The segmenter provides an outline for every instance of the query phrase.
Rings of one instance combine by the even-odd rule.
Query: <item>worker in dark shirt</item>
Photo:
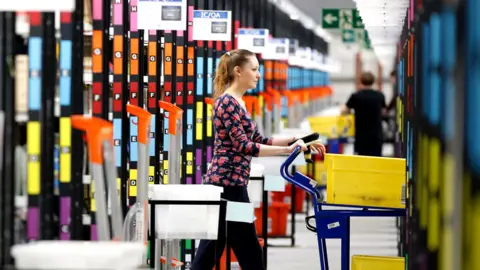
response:
[[[352,110],[354,110],[355,118],[355,136],[354,151],[357,155],[372,156],[382,156],[383,136],[382,119],[386,112],[386,103],[384,94],[379,91],[373,89],[373,85],[375,81],[375,76],[370,72],[364,72],[361,76],[361,89],[350,96],[347,102],[342,108],[342,114],[350,114]]]
[[[398,94],[396,75],[396,71],[395,70],[390,73],[390,78],[392,86],[393,94],[391,99],[387,106],[387,112],[391,111],[395,112],[396,108],[396,101]]]
[[[230,201],[249,203],[247,188],[250,172],[251,157],[266,156],[277,156],[291,153],[299,145],[304,152],[307,148],[304,142],[295,138],[265,138],[258,131],[256,123],[246,109],[242,96],[250,89],[255,89],[260,77],[258,60],[253,52],[240,49],[228,52],[221,57],[214,81],[214,91],[213,124],[215,137],[213,157],[204,179],[204,184],[210,184],[223,187],[222,199]],[[191,270],[208,270],[213,268],[216,260],[220,258],[223,253],[226,239],[233,250],[241,268],[245,270],[265,270],[261,247],[258,240],[254,223],[228,222],[228,232],[226,236],[225,219],[225,213],[221,213],[217,240],[201,240]],[[324,146],[320,144],[312,144],[312,150],[321,154],[325,152]],[[287,146],[290,142],[294,142],[291,146]]]

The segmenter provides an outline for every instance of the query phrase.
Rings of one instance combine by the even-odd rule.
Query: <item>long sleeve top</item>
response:
[[[227,93],[225,93],[216,100],[214,104],[213,125],[215,133],[213,155],[211,162],[204,179],[204,183],[226,186],[240,186],[247,185],[249,179],[251,159],[259,155],[260,148],[260,144],[272,145],[273,139],[264,137],[259,133],[255,122],[252,117],[240,104],[234,97]]]

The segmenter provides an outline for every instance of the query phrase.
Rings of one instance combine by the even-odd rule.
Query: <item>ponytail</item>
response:
[[[242,67],[249,61],[248,57],[256,55],[248,50],[240,49],[230,51],[224,54],[220,59],[213,83],[214,90],[213,93],[213,103],[220,96],[225,92],[227,86],[232,83],[233,79],[233,71],[236,66]]]
[[[223,55],[220,59],[213,83],[214,90],[213,93],[213,99],[214,101],[225,92],[227,86],[230,82],[231,76],[229,69],[229,53],[227,53]]]

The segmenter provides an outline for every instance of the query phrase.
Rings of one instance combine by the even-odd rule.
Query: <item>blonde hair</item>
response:
[[[241,67],[250,60],[247,58],[256,55],[252,52],[244,49],[236,49],[238,50],[233,50],[226,53],[221,57],[215,75],[213,82],[214,86],[213,97],[213,101],[214,101],[225,92],[227,86],[232,82],[234,78],[233,73],[235,67],[237,66]]]

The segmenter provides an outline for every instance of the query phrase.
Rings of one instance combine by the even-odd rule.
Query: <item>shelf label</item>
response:
[[[240,28],[238,31],[238,49],[245,49],[251,51],[255,53],[264,53],[267,47],[268,42],[269,30],[267,29],[252,29]]]
[[[231,11],[202,10],[194,10],[193,17],[193,40],[218,41],[231,41],[232,33],[231,34],[232,24],[232,20]]]
[[[183,31],[187,30],[187,0],[138,0],[137,13],[137,17],[138,29],[149,30],[160,30]]]

